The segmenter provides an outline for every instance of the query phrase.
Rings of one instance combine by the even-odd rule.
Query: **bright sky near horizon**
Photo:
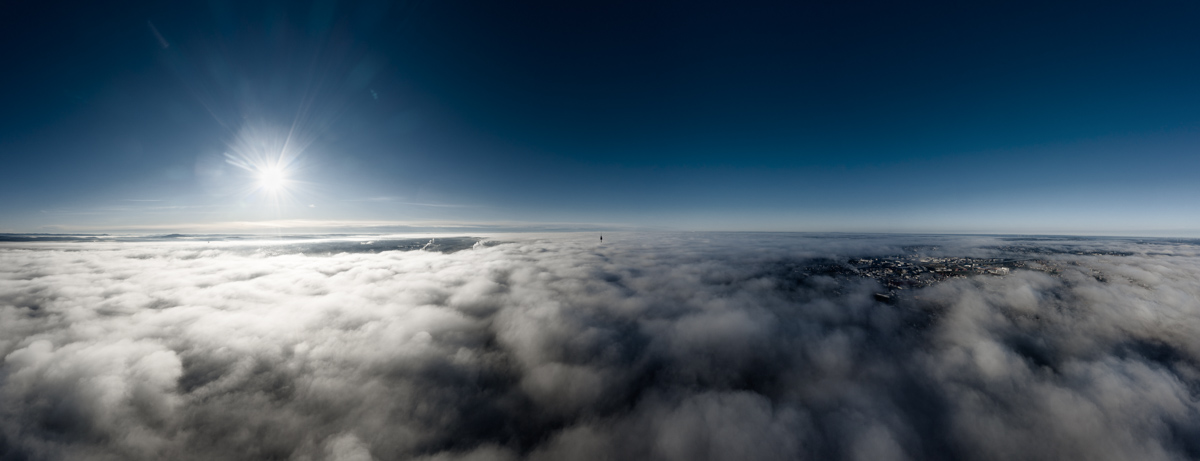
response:
[[[544,2],[432,1],[131,2],[118,8],[99,2],[8,2],[0,7],[0,189],[0,232],[253,232],[272,227],[311,231],[459,228],[518,229],[600,229],[1200,235],[1200,3],[1182,0],[1138,2]]]

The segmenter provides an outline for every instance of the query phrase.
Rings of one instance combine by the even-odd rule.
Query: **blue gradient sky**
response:
[[[7,2],[0,9],[0,185],[0,232],[221,232],[281,227],[305,230],[499,225],[526,228],[642,228],[732,230],[1200,235],[1200,3],[1189,1],[1113,2],[748,2],[254,2],[136,2],[117,9],[95,2],[50,6],[37,2]],[[225,160],[278,156],[293,160],[286,189],[274,194],[255,189],[256,178]]]

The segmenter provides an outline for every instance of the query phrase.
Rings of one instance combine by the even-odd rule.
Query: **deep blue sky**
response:
[[[299,227],[456,223],[734,230],[1087,233],[1166,235],[1200,235],[1200,2],[1116,2],[574,2],[159,2],[112,7],[102,3],[5,2],[0,8],[0,232],[163,230],[194,232],[245,229],[238,223],[285,220]],[[282,149],[292,159],[285,193],[273,195],[255,189],[255,175],[232,166],[226,158],[278,155]]]

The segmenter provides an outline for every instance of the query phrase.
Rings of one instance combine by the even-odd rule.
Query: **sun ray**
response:
[[[225,161],[244,173],[246,178],[241,195],[248,199],[254,198],[261,203],[271,206],[276,214],[282,213],[289,205],[299,204],[298,196],[305,183],[298,178],[303,162],[303,148],[308,146],[308,142],[296,142],[294,130],[282,129],[273,129],[259,125],[249,125],[242,128],[234,139],[228,145],[229,151],[225,153]]]

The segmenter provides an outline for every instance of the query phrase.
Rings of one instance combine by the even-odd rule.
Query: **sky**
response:
[[[234,232],[429,229],[591,229],[1200,235],[1200,154],[1200,4],[1183,0],[1138,2],[494,2],[441,1],[411,2],[128,2],[117,8],[94,2],[4,2],[0,12],[0,232]]]

